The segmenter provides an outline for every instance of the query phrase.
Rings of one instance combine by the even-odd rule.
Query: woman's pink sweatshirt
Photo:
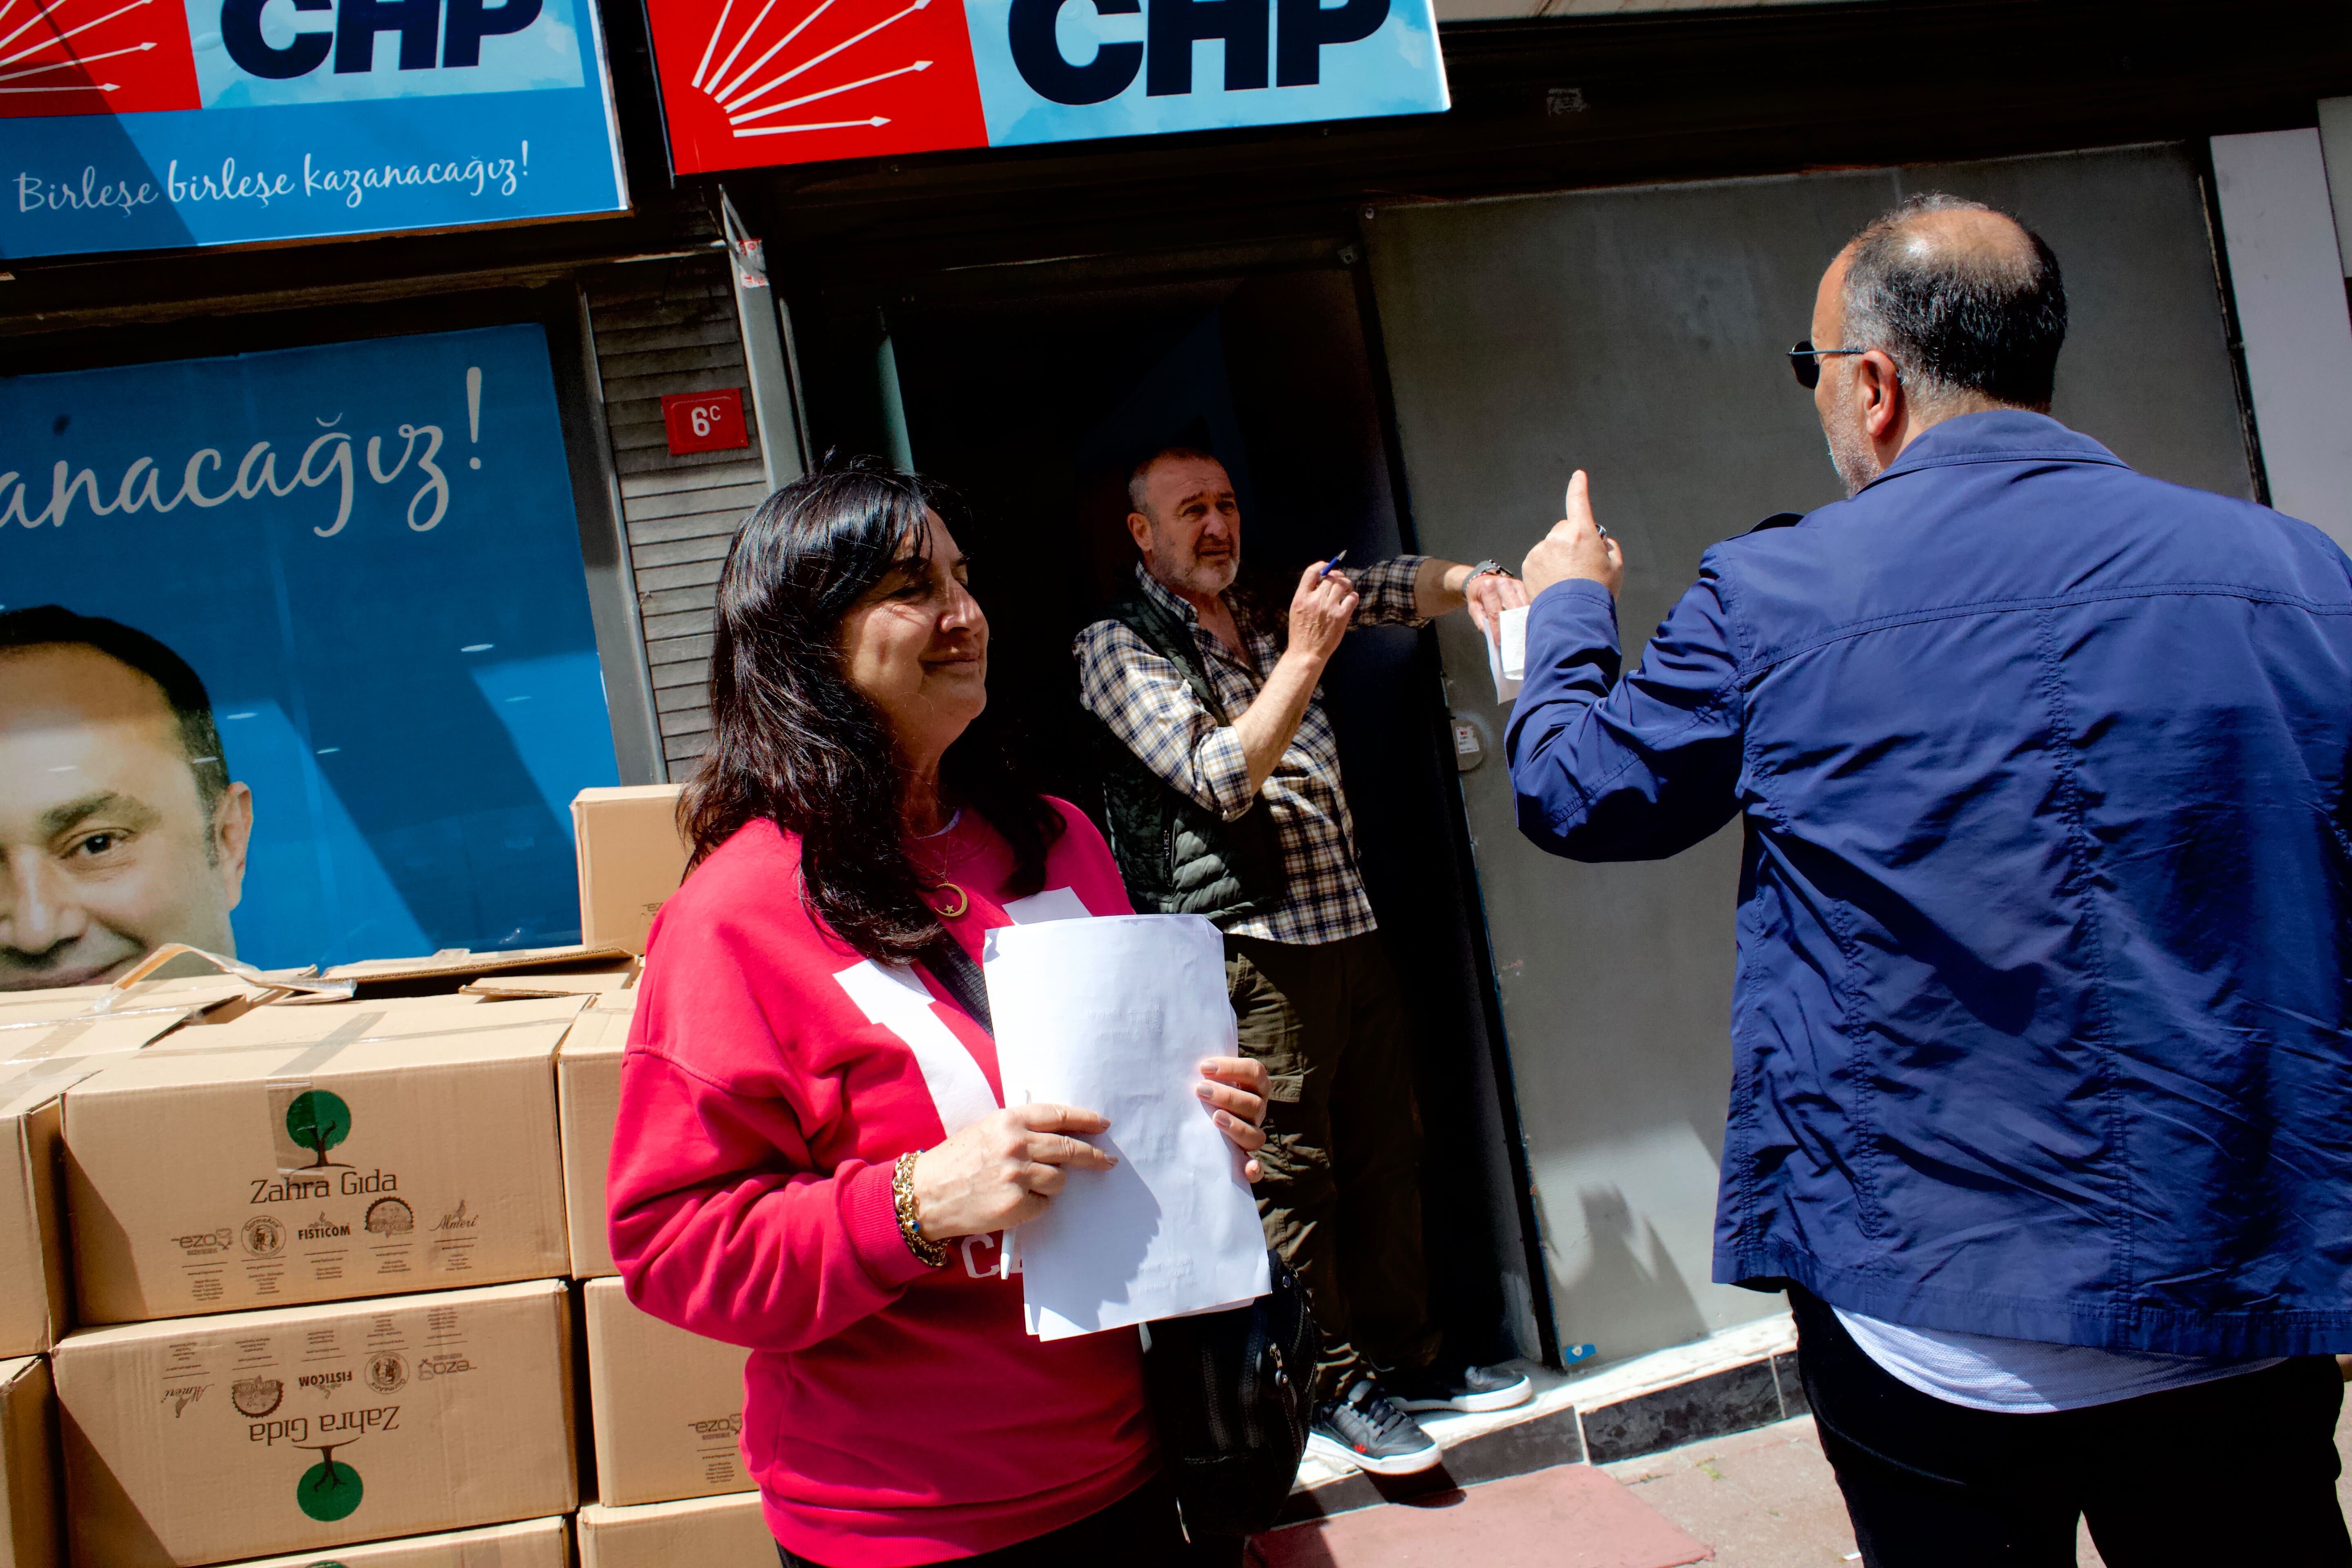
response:
[[[801,898],[798,839],[762,821],[742,828],[695,869],[656,920],[627,1053],[608,1190],[612,1249],[633,1302],[662,1321],[750,1349],[743,1445],[774,1535],[794,1552],[839,1568],[903,1568],[985,1552],[1054,1530],[1117,1501],[1146,1479],[1155,1463],[1135,1334],[1116,1331],[1042,1343],[1024,1331],[1021,1279],[999,1277],[999,1236],[951,1240],[946,1268],[927,1270],[901,1240],[890,1190],[894,1162],[1002,1106],[1003,1091],[991,1037],[917,972],[866,962],[817,922]],[[1106,843],[1082,813],[1055,801],[1068,828],[1051,849],[1044,894],[1008,906],[1000,897],[1013,859],[1003,839],[971,811],[946,834],[912,846],[919,865],[968,894],[971,906],[946,927],[976,957],[985,930],[1029,919],[1132,912]]]

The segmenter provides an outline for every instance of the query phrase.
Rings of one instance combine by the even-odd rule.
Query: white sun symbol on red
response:
[[[199,105],[184,8],[171,0],[0,0],[0,117],[83,115],[196,109]]]
[[[770,118],[902,76],[929,70],[932,60],[916,59],[851,81],[778,100],[771,98],[809,70],[884,32],[893,25],[927,8],[932,0],[918,0],[845,39],[803,59],[789,59],[773,75],[761,75],[779,55],[836,3],[824,0],[788,27],[768,26],[779,0],[765,0],[757,14],[732,37],[728,32],[736,0],[726,0],[691,81],[726,113],[732,136],[744,138],[887,125],[888,117],[873,115],[856,119],[773,121]],[[739,68],[739,61],[756,42],[765,42],[765,48]]]

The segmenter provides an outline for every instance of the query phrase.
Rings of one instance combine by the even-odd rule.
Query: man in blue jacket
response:
[[[1791,1295],[1806,1390],[1868,1564],[2070,1564],[2082,1516],[2109,1564],[2352,1563],[2334,1484],[2341,1380],[2329,1353],[2352,1349],[2352,563],[2317,530],[2260,506],[2148,479],[2046,415],[2066,311],[2056,258],[2022,225],[1975,204],[1928,196],[1869,225],[1830,267],[1796,364],[1851,499],[1723,542],[1622,680],[1613,603],[1622,555],[1593,521],[1580,473],[1566,519],[1528,555],[1528,672],[1507,741],[1522,832],[1550,852],[1590,862],[1665,858],[1742,820],[1732,1092],[1719,1192],[1715,1278]]]

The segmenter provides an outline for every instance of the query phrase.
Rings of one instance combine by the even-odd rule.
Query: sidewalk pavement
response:
[[[1567,1465],[1270,1532],[1252,1543],[1251,1568],[1675,1568],[1703,1562],[1714,1568],[1838,1568],[1859,1562],[1851,1527],[1809,1416],[1606,1466]],[[2347,1474],[2338,1481],[2338,1497],[2352,1517],[2352,1406],[2336,1431]],[[2078,1541],[2080,1568],[2103,1568],[2085,1531]]]

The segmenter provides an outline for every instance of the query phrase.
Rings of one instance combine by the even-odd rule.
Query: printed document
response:
[[[1110,1121],[1109,1131],[1090,1140],[1119,1160],[1111,1172],[1075,1171],[1043,1214],[1017,1232],[1029,1331],[1048,1341],[1237,1305],[1270,1289],[1265,1245],[1241,1157],[1194,1090],[1202,1058],[1237,1055],[1237,1026],[1225,990],[1223,940],[1215,926],[1197,916],[1125,916],[1014,925],[989,932],[983,964],[1006,1104],[1047,1100],[1097,1110]]]
[[[1520,606],[1504,609],[1498,618],[1496,634],[1486,638],[1486,651],[1497,704],[1514,700],[1518,693],[1525,675],[1526,637],[1528,606]]]

